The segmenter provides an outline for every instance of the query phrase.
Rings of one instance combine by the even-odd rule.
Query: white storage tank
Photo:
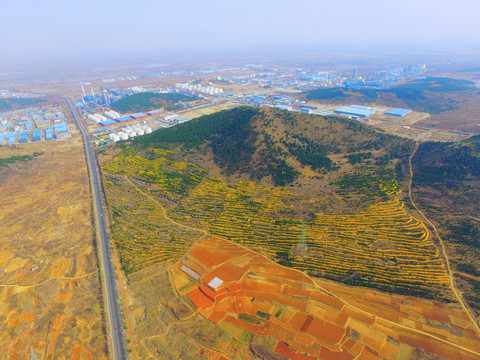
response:
[[[121,140],[128,140],[129,137],[127,133],[122,132],[119,136]]]
[[[128,135],[130,138],[134,138],[136,135],[137,134],[133,131],[130,131],[128,134]]]
[[[148,126],[145,130],[146,135],[147,134],[152,133],[152,129],[149,127]]]
[[[98,114],[93,115],[95,116],[101,121],[106,121],[107,119],[105,116]]]
[[[108,118],[113,120],[117,118],[115,116],[112,112],[108,111],[103,114]]]
[[[145,134],[144,130],[142,129],[138,129],[138,131],[136,132],[138,136],[141,136]]]
[[[100,121],[97,117],[91,114],[90,113],[87,117],[89,120],[95,123],[99,123]]]

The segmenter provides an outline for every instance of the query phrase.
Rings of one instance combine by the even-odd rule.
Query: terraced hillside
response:
[[[428,161],[410,157],[418,151],[414,143],[382,133],[345,119],[327,118],[242,107],[208,116],[126,143],[121,143],[100,154],[111,224],[111,232],[126,276],[122,290],[132,356],[145,358],[226,359],[284,358],[295,359],[367,357],[401,359],[432,358],[474,358],[479,356],[477,328],[464,305],[455,297],[431,223],[410,202],[410,171],[428,178]],[[216,277],[224,281],[218,288],[210,283]]]
[[[150,150],[145,157],[129,148],[106,160],[103,166],[109,203],[112,215],[112,233],[120,252],[125,270],[131,272],[159,263],[178,260],[193,244],[207,233],[216,235],[248,247],[282,264],[302,270],[314,276],[330,278],[350,284],[369,286],[385,290],[428,297],[445,297],[448,282],[445,271],[430,234],[425,225],[407,212],[400,197],[400,189],[395,180],[378,185],[390,199],[370,205],[365,211],[349,215],[314,213],[308,221],[290,211],[293,204],[302,197],[294,188],[270,187],[250,181],[241,180],[230,185],[220,178],[208,176],[207,172],[195,164],[176,160],[182,154],[158,149]]]

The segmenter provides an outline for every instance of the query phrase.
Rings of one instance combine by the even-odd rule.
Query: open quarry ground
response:
[[[65,140],[26,144],[15,148],[0,147],[0,158],[6,158],[17,155],[31,155],[35,152],[42,154],[29,161],[11,163],[8,167],[0,168],[0,285],[0,358],[5,359],[29,359],[32,348],[38,359],[106,359],[106,339],[103,328],[100,285],[98,275],[89,183],[82,141],[78,131],[74,130],[71,137]]]

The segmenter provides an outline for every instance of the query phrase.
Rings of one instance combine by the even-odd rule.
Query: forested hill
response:
[[[16,109],[28,107],[33,106],[40,103],[46,102],[46,100],[45,99],[37,98],[4,98],[0,99],[0,111],[8,111]]]
[[[145,92],[143,93],[139,93],[126,97],[111,104],[111,107],[123,113],[142,112],[162,108],[166,110],[172,110],[176,109],[179,102],[184,101],[191,101],[199,98],[196,96],[179,93],[159,93]]]
[[[469,81],[465,80],[441,77],[428,77],[423,79],[419,79],[405,84],[393,86],[385,89],[363,88],[349,88],[345,87],[331,88],[322,88],[304,92],[305,99],[322,101],[341,104],[348,103],[374,103],[387,106],[400,107],[407,107],[419,111],[434,113],[438,113],[454,109],[458,106],[459,100],[466,99],[477,91],[473,83]],[[456,101],[451,100],[453,95],[456,99]]]
[[[273,185],[287,185],[299,178],[306,167],[319,175],[337,171],[343,165],[365,166],[371,168],[379,168],[398,159],[406,161],[413,147],[413,142],[380,132],[355,121],[343,118],[325,117],[288,112],[276,109],[266,108],[238,107],[202,117],[174,127],[156,131],[151,134],[136,138],[133,144],[147,148],[152,147],[190,150],[195,148],[197,153],[202,153],[201,149],[210,149],[215,163],[222,168],[226,175],[239,174],[247,174],[253,179],[259,180],[265,178],[271,179]]]

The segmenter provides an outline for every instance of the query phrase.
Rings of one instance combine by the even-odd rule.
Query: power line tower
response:
[[[305,223],[302,222],[302,230],[301,235],[298,242],[297,248],[297,252],[298,252],[302,254],[306,254],[307,250],[306,233],[306,227]]]
[[[33,349],[33,346],[31,346],[31,353],[30,360],[39,360],[36,355]]]

